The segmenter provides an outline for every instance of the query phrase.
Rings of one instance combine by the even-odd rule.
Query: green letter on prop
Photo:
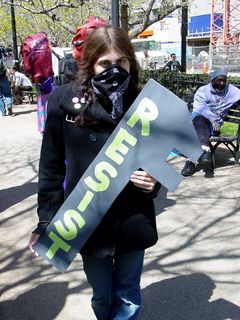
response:
[[[126,145],[123,144],[123,141],[125,141],[129,144],[133,146],[135,146],[137,142],[137,140],[135,137],[128,133],[128,131],[122,128],[120,128],[114,139],[107,149],[105,153],[108,157],[119,165],[124,161],[124,159],[121,155],[121,154],[125,155],[128,153],[129,149]]]
[[[64,221],[68,229],[68,230],[65,229],[62,222],[59,220],[54,223],[55,226],[59,234],[66,240],[72,240],[76,238],[78,231],[76,226],[73,220],[76,222],[80,229],[85,225],[85,221],[83,218],[77,211],[70,209],[71,210],[67,210],[64,214]]]
[[[64,252],[68,252],[70,250],[71,246],[69,245],[55,234],[55,233],[51,231],[48,235],[48,236],[53,242],[53,243],[47,252],[46,255],[49,259],[52,259],[56,253],[58,249],[62,249]]]
[[[138,107],[131,117],[130,118],[127,123],[130,127],[134,127],[136,123],[140,120],[142,123],[142,128],[141,135],[144,136],[148,136],[150,133],[150,122],[158,117],[158,109],[156,105],[153,101],[148,98],[144,97],[140,102]]]

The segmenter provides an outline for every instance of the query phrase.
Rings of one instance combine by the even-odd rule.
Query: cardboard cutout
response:
[[[133,171],[141,168],[151,175],[171,191],[175,190],[183,177],[165,161],[174,148],[195,162],[202,153],[198,137],[192,123],[186,103],[155,81],[150,79],[123,118],[113,132],[97,156],[88,168],[72,192],[63,204],[47,228],[45,233],[33,247],[42,257],[61,271],[65,271],[76,255],[99,224],[112,203],[128,182]]]

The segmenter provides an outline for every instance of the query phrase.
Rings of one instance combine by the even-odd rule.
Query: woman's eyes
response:
[[[110,61],[101,61],[99,64],[101,67],[106,68],[110,67],[112,64]]]
[[[104,68],[108,68],[112,66],[113,64],[112,62],[107,60],[102,60],[104,61],[101,61],[97,64],[100,66]],[[116,61],[116,64],[120,66],[122,66],[126,64],[127,60],[126,58],[120,58],[120,59]]]
[[[121,66],[121,65],[125,65],[127,61],[127,59],[126,58],[122,58],[118,60],[117,63],[117,64]]]

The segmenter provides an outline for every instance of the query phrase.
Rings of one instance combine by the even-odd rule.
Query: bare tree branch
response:
[[[154,10],[154,14],[151,14],[153,9],[153,5],[155,4],[156,0],[151,0],[149,3],[147,8],[144,13],[139,14],[138,13],[137,18],[131,25],[130,23],[131,38],[135,37],[143,31],[154,23],[159,21],[163,19],[176,10],[182,7],[182,3],[175,4],[167,2],[166,3],[162,2],[161,7],[162,8],[156,9]]]
[[[46,8],[41,0],[38,1],[42,4],[41,5],[42,9],[40,9],[35,5],[33,1],[27,1],[27,0],[23,2],[28,2],[33,6],[27,6],[22,3],[22,1],[16,1],[12,4],[14,4],[14,6],[19,7],[31,13],[36,14],[47,14],[59,8],[68,8],[72,9],[80,7],[78,5],[68,1],[64,1],[63,3],[59,3],[59,1],[55,1],[55,2],[50,8]],[[13,5],[11,4],[13,3],[9,0],[3,0],[3,4]]]
[[[62,30],[62,33],[66,34],[75,34],[77,20],[82,22],[90,15],[99,15],[109,21],[111,21],[111,11],[110,0],[51,0],[47,1],[41,0],[14,0],[14,3],[10,0],[0,0],[4,5],[13,5],[31,14],[44,17],[49,23],[53,22],[56,26],[51,30]],[[188,4],[189,0],[144,0],[146,1],[138,0],[119,0],[121,5],[123,4],[128,6],[128,10],[134,12],[130,17],[130,22],[128,22],[131,37],[135,37],[154,23],[161,20],[176,10]],[[78,14],[78,19],[73,19],[73,10],[70,9],[75,9],[75,15]],[[68,9],[69,14],[65,15]]]

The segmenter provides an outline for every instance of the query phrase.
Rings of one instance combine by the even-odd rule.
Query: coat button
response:
[[[91,133],[89,136],[89,140],[92,142],[96,142],[97,140],[97,138],[95,134]]]

